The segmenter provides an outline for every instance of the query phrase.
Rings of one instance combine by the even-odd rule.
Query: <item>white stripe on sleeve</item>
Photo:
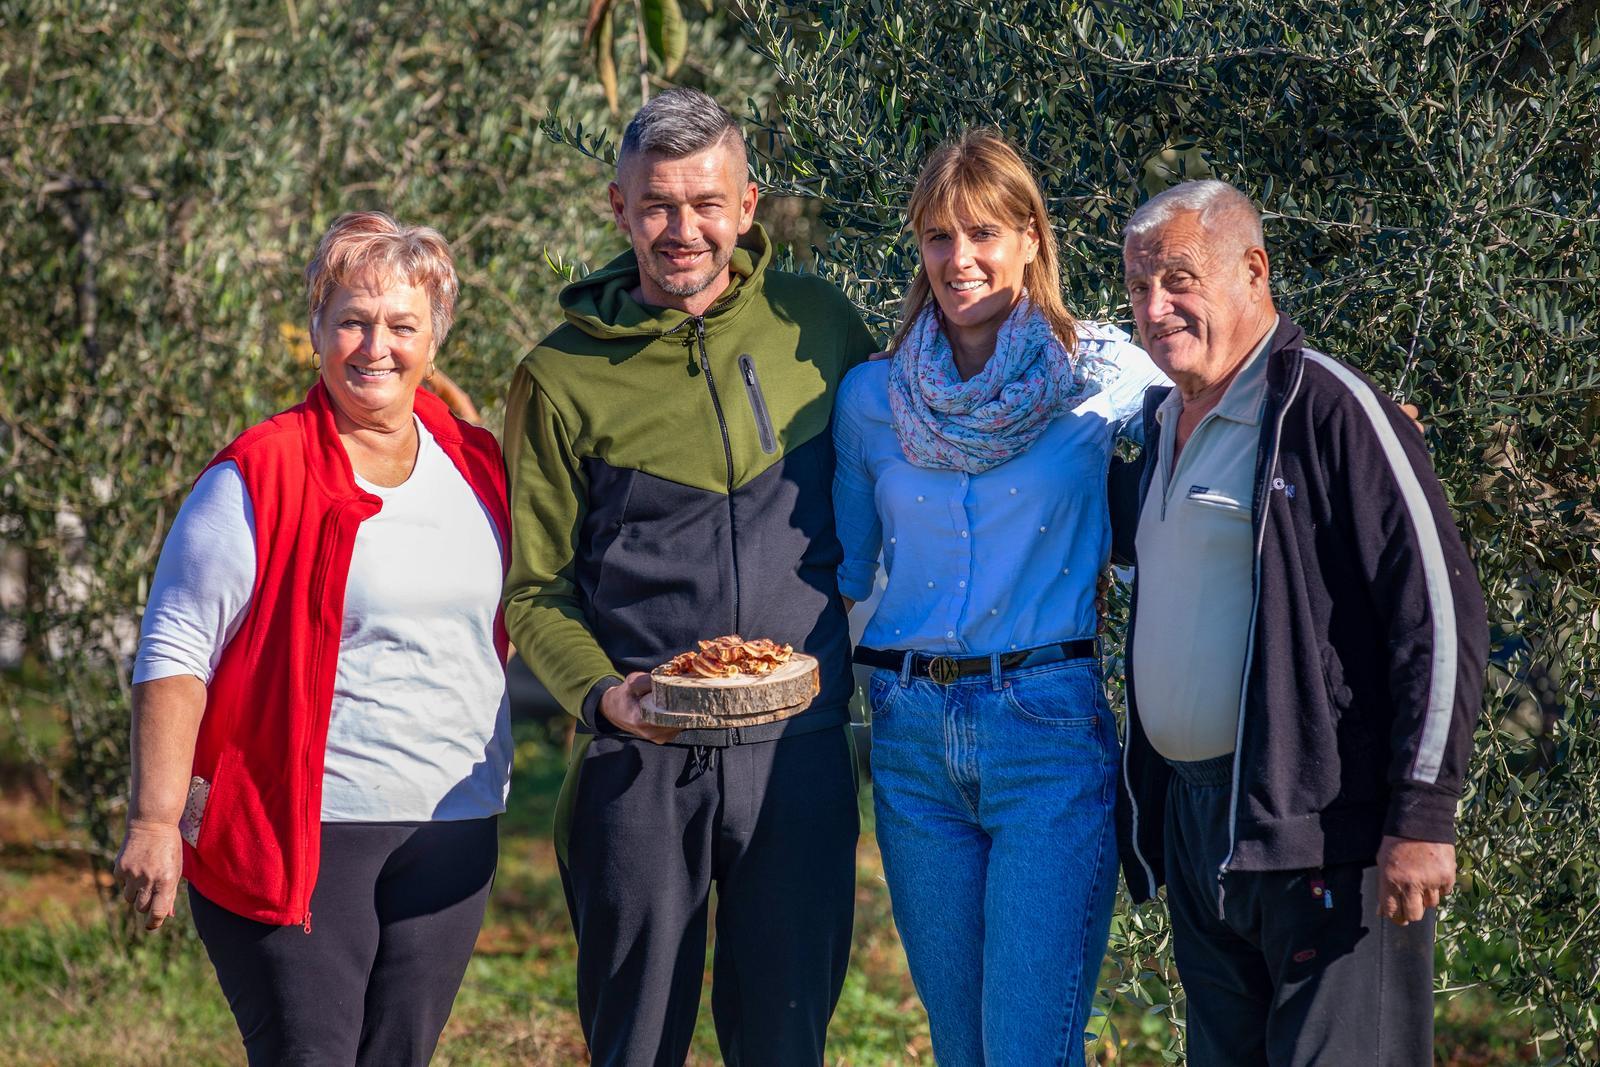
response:
[[[1412,779],[1430,783],[1437,782],[1452,716],[1457,670],[1457,635],[1453,597],[1438,529],[1420,482],[1389,420],[1372,389],[1349,369],[1327,355],[1307,349],[1306,357],[1328,371],[1351,391],[1369,420],[1394,475],[1417,538],[1433,630],[1431,677],[1422,735],[1410,772]]]

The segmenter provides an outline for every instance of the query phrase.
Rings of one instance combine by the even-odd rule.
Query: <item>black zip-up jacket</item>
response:
[[[1489,638],[1482,592],[1419,434],[1395,404],[1352,368],[1305,346],[1302,330],[1282,316],[1266,350],[1268,390],[1255,468],[1253,605],[1234,763],[1229,854],[1217,872],[1290,870],[1372,861],[1383,836],[1453,843],[1455,814],[1481,701]],[[1135,901],[1149,900],[1164,881],[1162,820],[1171,769],[1142,732],[1134,680],[1138,620],[1130,619],[1127,664],[1128,730],[1118,827],[1125,876]],[[1160,440],[1154,414],[1170,389],[1154,388],[1145,396],[1145,441]],[[1147,497],[1154,462],[1146,464],[1138,499]]]

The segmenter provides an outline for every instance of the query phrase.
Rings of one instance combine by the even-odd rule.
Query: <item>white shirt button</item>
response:
[[[947,638],[954,638],[956,633],[952,630],[947,632]]]
[[[889,542],[891,544],[897,544],[897,537],[890,537]]]
[[[1015,650],[1017,647],[1015,643],[1011,643],[1009,647],[1011,650]]]
[[[996,616],[998,613],[998,609],[991,608],[989,614],[992,616]]]
[[[935,588],[935,582],[931,580],[926,583],[929,588]]]
[[[960,537],[964,539],[969,537],[969,532],[963,529],[960,533]]]
[[[925,496],[919,494],[916,498],[918,502],[925,502]]]
[[[1043,533],[1046,532],[1047,527],[1042,524],[1039,528],[1039,532]]]
[[[1070,568],[1063,568],[1062,573],[1064,575],[1070,574]]]
[[[1017,495],[1018,491],[1017,487],[1012,487],[1009,491],[1010,495]]]
[[[967,586],[967,582],[964,579],[958,582],[958,588],[964,588]]]

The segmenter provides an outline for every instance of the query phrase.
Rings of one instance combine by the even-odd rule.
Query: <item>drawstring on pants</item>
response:
[[[688,769],[687,780],[692,781],[705,773],[715,770],[717,747],[706,745],[693,745],[691,749]]]

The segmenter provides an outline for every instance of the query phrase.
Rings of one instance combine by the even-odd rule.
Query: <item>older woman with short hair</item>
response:
[[[187,878],[194,920],[239,1025],[250,1063],[423,1064],[434,1050],[473,948],[497,859],[497,817],[503,811],[512,752],[503,665],[506,646],[499,606],[509,522],[501,453],[491,433],[458,420],[423,385],[452,322],[458,283],[448,246],[436,231],[365,211],[339,217],[323,237],[306,272],[310,327],[319,375],[303,402],[248,430],[216,455],[195,484],[164,545],[147,606],[135,671],[128,831],[116,865],[126,898],[157,927],[172,913],[179,874]]]

